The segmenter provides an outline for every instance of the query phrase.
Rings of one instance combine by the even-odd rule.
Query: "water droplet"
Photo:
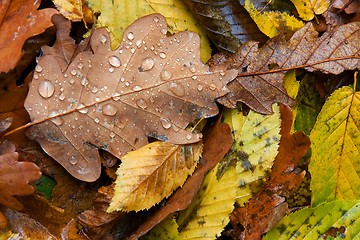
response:
[[[181,84],[180,83],[178,84],[174,82],[171,82],[169,85],[169,89],[174,95],[175,93],[175,95],[180,97],[185,95],[185,87]]]
[[[113,138],[117,135],[113,132],[110,132],[110,137]]]
[[[114,56],[110,56],[108,59],[109,64],[114,67],[116,67],[116,68],[121,66],[121,62],[119,58],[118,57],[113,55]]]
[[[114,105],[110,103],[106,103],[108,104],[104,104],[102,107],[102,110],[103,114],[109,116],[113,116],[118,112],[118,108]]]
[[[166,54],[163,52],[162,51],[159,55],[161,59],[162,57],[162,59],[166,58]]]
[[[75,76],[77,74],[77,70],[73,69],[72,69],[70,73],[71,73],[71,75]]]
[[[83,63],[79,63],[77,67],[79,68],[77,69],[82,69],[84,67]]]
[[[89,83],[87,78],[85,76],[83,79],[82,77],[81,84],[83,86],[87,86],[88,82]]]
[[[172,125],[172,128],[174,132],[178,132],[179,130],[179,129],[176,125]]]
[[[154,17],[154,21],[155,23],[159,22],[159,18],[158,17]]]
[[[203,90],[203,86],[200,84],[198,84],[197,89],[198,91],[202,91]]]
[[[137,85],[133,87],[133,91],[141,91],[142,89],[142,87]]]
[[[39,65],[38,64],[35,68],[35,71],[40,73],[41,71],[42,73],[43,68]]]
[[[156,102],[155,101],[153,97],[151,97],[153,96],[149,97],[149,101],[152,103]]]
[[[116,92],[112,95],[112,99],[115,101],[116,101],[120,100],[121,94]]]
[[[77,162],[77,160],[75,156],[71,156],[69,159],[70,164],[75,165]]]
[[[147,108],[147,104],[145,100],[143,99],[138,99],[136,102],[137,106],[141,108],[142,109],[146,109]]]
[[[195,73],[196,71],[195,67],[191,67],[190,70],[192,73]]]
[[[136,41],[135,45],[139,48],[141,47],[142,43],[142,42],[143,41],[140,40]]]
[[[115,69],[112,67],[111,67],[107,70],[111,73],[113,73]]]
[[[36,74],[34,74],[33,78],[36,80],[40,77]]]
[[[54,94],[55,88],[54,84],[49,80],[44,80],[39,84],[38,89],[38,91],[40,95],[44,98],[48,98],[52,96]]]
[[[95,123],[99,123],[100,121],[101,120],[97,117],[93,119],[95,120],[94,121]]]
[[[172,126],[171,121],[167,118],[160,118],[161,125],[166,129],[168,129]]]
[[[65,98],[65,94],[63,92],[59,95],[59,98],[62,102]]]
[[[160,74],[160,78],[164,81],[170,80],[172,76],[172,75],[169,71],[165,70],[163,70]]]
[[[161,28],[161,33],[165,35],[167,34],[167,30],[168,29],[164,28],[162,30]]]
[[[192,76],[192,79],[195,80],[197,79],[197,76]]]
[[[210,84],[209,88],[211,89],[209,90],[215,91],[217,88],[215,84]]]
[[[107,42],[107,37],[105,35],[101,35],[99,40],[100,40],[101,43],[104,44]]]
[[[79,112],[83,114],[84,114],[88,113],[88,109],[84,104],[80,103],[77,107],[78,112]]]
[[[221,69],[219,74],[222,76],[226,75],[224,74],[226,73],[222,70]]]
[[[100,102],[100,98],[99,97],[95,97],[95,102]]]
[[[74,79],[70,79],[69,81],[71,85],[72,84],[75,82]]]
[[[135,52],[135,48],[131,48],[130,51],[130,53],[134,54]]]
[[[91,90],[92,93],[97,93],[98,92],[98,88],[95,86],[93,86]]]
[[[54,117],[60,114],[59,113],[58,111],[51,111],[50,113],[49,111],[48,117],[52,119],[49,120],[58,126],[61,126],[59,125],[63,124],[64,120],[60,117]]]
[[[151,70],[154,66],[155,62],[153,58],[149,57],[147,58],[146,58],[143,60],[139,69],[140,72],[147,71]]]
[[[127,37],[129,40],[133,40],[134,38],[134,34],[131,32],[130,31],[127,35]]]
[[[192,135],[191,134],[187,134],[186,137],[187,140],[191,140],[192,139]]]
[[[125,86],[128,86],[126,87],[130,86],[130,83],[129,82],[125,82]]]

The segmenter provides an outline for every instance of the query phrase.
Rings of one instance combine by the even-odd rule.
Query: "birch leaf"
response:
[[[291,0],[295,6],[299,14],[300,18],[301,18],[306,21],[310,21],[311,20],[317,15],[324,13],[329,7],[332,1],[328,0]]]
[[[278,106],[274,106],[274,114],[270,115],[264,115],[251,111],[246,117],[236,110],[231,110],[224,113],[224,122],[229,124],[232,129],[233,135],[233,146],[229,153],[225,158],[228,163],[234,159],[237,160],[236,170],[240,187],[238,190],[238,197],[237,202],[242,206],[252,195],[251,184],[256,182],[260,179],[266,177],[272,166],[278,151],[280,139],[280,115]]]
[[[216,174],[218,169],[216,166],[205,178],[198,194],[191,204],[188,209],[181,212],[178,221],[180,228],[180,235],[181,239],[215,239],[220,236],[220,234],[229,221],[229,216],[234,208],[234,203],[236,195],[236,172],[234,168],[230,167],[218,181]]]
[[[312,155],[309,169],[312,178],[310,186],[312,193],[312,203],[314,207],[323,202],[327,202],[339,199],[360,199],[360,161],[359,163],[360,155],[360,92],[356,92],[350,87],[346,86],[337,90],[328,98],[318,116],[310,137],[312,144]]]
[[[170,195],[174,190],[183,185],[187,177],[192,174],[202,153],[202,144],[198,143],[190,145],[175,145],[164,142],[154,142],[129,153],[122,158],[122,162],[117,172],[117,176],[114,196],[108,210],[110,212],[117,210],[127,211],[148,209]]]

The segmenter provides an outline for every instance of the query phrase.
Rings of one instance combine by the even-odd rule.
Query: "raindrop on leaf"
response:
[[[39,84],[38,89],[38,91],[40,95],[44,98],[48,98],[52,96],[54,94],[55,88],[54,84],[49,80],[44,80]]]

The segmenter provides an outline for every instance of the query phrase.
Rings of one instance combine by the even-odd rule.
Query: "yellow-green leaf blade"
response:
[[[313,193],[312,203],[315,206],[325,201],[331,201],[337,199],[360,199],[360,178],[358,173],[360,172],[360,134],[359,130],[360,126],[360,96],[359,92],[354,92],[352,88],[347,86],[337,90],[332,94],[324,105],[318,117],[310,136],[312,144],[312,157],[309,168],[312,178],[310,187]]]
[[[340,231],[339,231],[336,239],[358,239],[360,236],[360,223],[359,219],[360,215],[360,202],[356,201],[336,201],[334,202],[322,204],[314,208],[306,208],[291,214],[283,219],[271,230],[265,235],[264,240],[271,240],[275,239],[279,240],[286,239],[302,239],[304,240],[321,239],[324,233],[331,228],[338,228]],[[341,233],[340,227],[344,229],[344,233]]]
[[[295,6],[299,14],[300,18],[301,18],[306,21],[308,21],[312,20],[315,16],[315,14],[321,14],[325,12],[329,7],[332,1],[328,0],[291,0]]]
[[[166,240],[181,240],[178,230],[178,226],[173,216],[170,216],[154,227],[149,233],[139,239],[144,240],[159,240],[157,239]]]
[[[181,212],[178,222],[181,227],[180,234],[181,239],[216,239],[220,234],[229,221],[229,216],[233,210],[236,196],[236,170],[231,166],[218,181],[216,174],[218,167],[216,167],[208,173],[202,185],[198,194],[191,204],[188,209]]]
[[[205,63],[211,56],[211,51],[210,44],[204,29],[197,24],[196,20],[184,3],[180,0],[100,0],[102,1],[94,0],[89,0],[89,6],[94,10],[92,11],[101,13],[96,24],[97,27],[106,27],[110,33],[112,41],[112,48],[116,48],[120,43],[123,37],[124,30],[133,22],[140,17],[154,13],[160,13],[165,17],[168,24],[168,30],[170,33],[174,33],[187,30],[198,33],[200,36],[201,48],[200,46],[201,54],[201,58]]]
[[[122,158],[122,162],[117,172],[117,177],[114,196],[108,210],[110,212],[117,210],[128,211],[134,210],[137,211],[149,208],[158,203],[163,199],[167,197],[177,188],[183,184],[188,176],[192,174],[201,155],[202,149],[202,143],[197,143],[189,145],[175,145],[164,142],[154,142],[129,153]]]

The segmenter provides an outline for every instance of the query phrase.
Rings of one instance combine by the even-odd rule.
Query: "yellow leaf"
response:
[[[148,209],[170,195],[176,188],[183,185],[187,177],[192,174],[202,153],[202,143],[197,143],[189,145],[176,145],[164,142],[156,141],[134,151],[130,152],[121,159],[122,163],[117,171],[117,176],[114,196],[107,211],[110,212],[117,210],[127,211]]]
[[[306,21],[310,21],[314,18],[315,14],[321,14],[325,12],[329,7],[332,1],[328,0],[291,0],[295,6],[299,14],[300,18],[301,18]]]
[[[229,110],[224,112],[224,122],[228,123],[232,129],[234,142],[232,148],[227,156],[228,162],[236,158],[237,162],[236,170],[240,187],[238,189],[238,196],[237,203],[241,205],[251,198],[253,193],[251,188],[251,184],[256,184],[257,181],[267,176],[267,173],[271,168],[278,152],[280,137],[280,126],[281,122],[279,109],[277,105],[273,105],[273,109],[274,113],[271,115],[262,115],[251,110],[247,116],[243,116],[243,114],[235,109]]]
[[[300,82],[296,80],[296,72],[295,70],[291,70],[286,73],[286,74],[283,81],[284,81],[284,87],[290,97],[295,99],[297,97],[299,90],[300,86]],[[294,127],[294,123],[296,118],[297,110],[297,106],[293,106],[295,107],[292,107],[293,117],[293,123],[291,129],[291,133],[295,132]]]
[[[244,6],[261,31],[266,35],[271,38],[275,37],[281,33],[288,31],[294,32],[299,29],[305,25],[301,21],[290,15],[284,12],[275,11],[267,12],[259,12],[255,7],[249,0],[245,0]]]
[[[335,91],[326,102],[317,118],[316,122],[310,135],[312,146],[312,155],[309,169],[311,176],[312,203],[315,206],[321,203],[339,199],[360,199],[360,130],[360,92],[355,92],[351,87],[345,86]]]
[[[229,217],[234,208],[234,204],[236,196],[236,170],[231,166],[218,181],[217,174],[218,167],[216,167],[208,173],[203,182],[197,195],[187,210],[182,211],[178,219],[178,223],[180,226],[180,235],[181,239],[216,239],[220,234],[229,221]]]
[[[68,19],[72,21],[83,21],[87,22],[92,23],[93,14],[92,13],[90,9],[85,5],[84,0],[53,0],[54,3],[59,12]]]
[[[165,240],[181,240],[178,230],[178,226],[173,216],[170,216],[157,225],[147,234],[140,239],[143,240],[160,240],[158,239]]]
[[[89,6],[96,12],[101,13],[96,24],[97,27],[106,27],[109,31],[111,35],[113,49],[119,45],[123,37],[124,30],[133,22],[140,17],[154,13],[159,13],[165,16],[168,26],[168,31],[171,33],[188,30],[199,34],[201,39],[201,58],[205,63],[211,56],[211,50],[209,41],[206,35],[206,31],[200,26],[197,23],[190,11],[181,0],[103,0],[89,0]],[[192,51],[190,49],[186,51]]]

